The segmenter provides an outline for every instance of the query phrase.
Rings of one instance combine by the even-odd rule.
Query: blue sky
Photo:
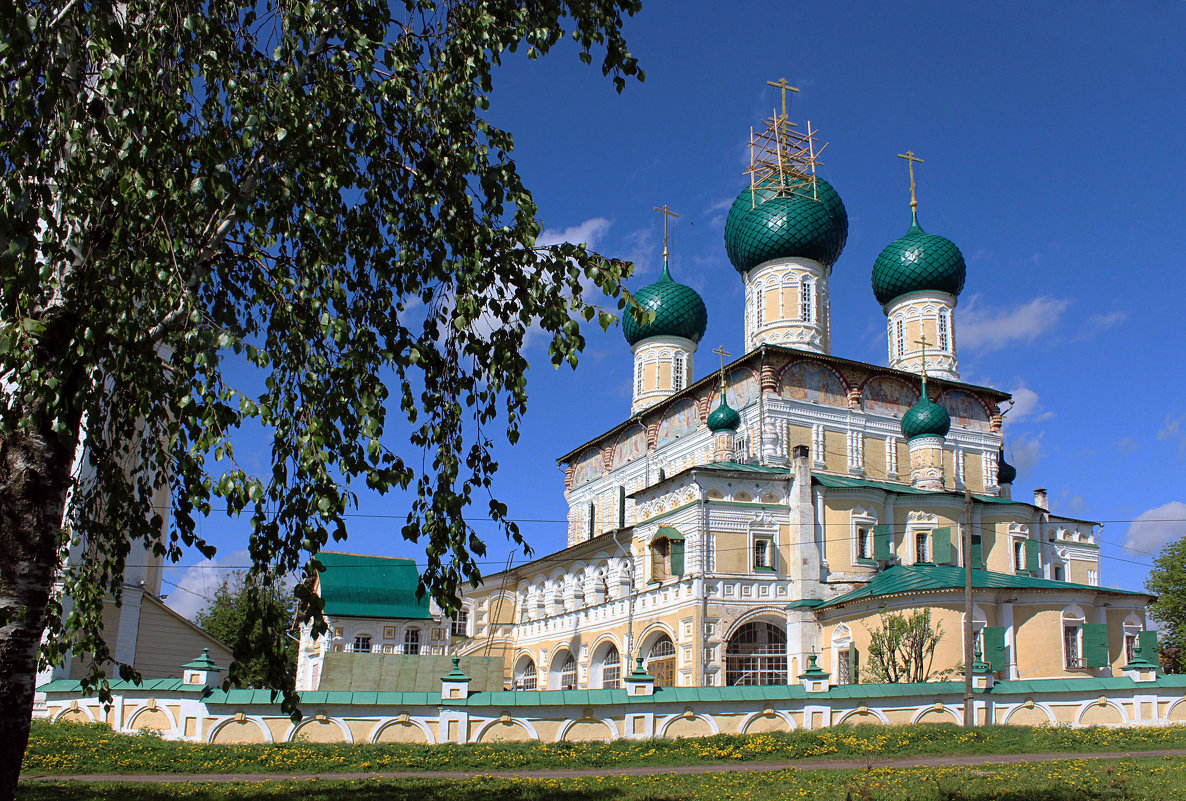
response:
[[[909,221],[906,168],[896,154],[911,149],[927,162],[918,169],[919,222],[959,244],[968,264],[967,282],[955,315],[962,378],[1013,392],[1017,403],[1006,418],[1007,446],[1019,473],[1013,497],[1027,499],[1037,485],[1049,488],[1053,511],[1104,522],[1102,583],[1140,589],[1150,560],[1164,542],[1186,533],[1186,383],[1182,371],[1186,236],[1186,47],[1186,1],[1152,0],[955,4],[919,2],[778,3],[652,2],[625,27],[628,41],[648,76],[621,93],[565,46],[540,62],[514,56],[496,76],[490,119],[515,134],[516,160],[539,206],[549,238],[589,242],[603,253],[636,261],[635,290],[658,277],[663,223],[651,207],[666,204],[681,215],[672,232],[672,272],[704,295],[710,316],[694,377],[712,370],[716,345],[742,354],[742,283],[724,255],[724,211],[744,186],[748,131],[775,108],[779,94],[764,83],[784,76],[803,91],[791,99],[791,118],[811,121],[828,143],[822,171],[847,204],[851,234],[831,280],[834,355],[885,364],[884,317],[870,290],[870,269],[880,249],[906,231]],[[531,345],[530,407],[518,446],[500,448],[499,494],[539,555],[564,546],[563,480],[554,459],[629,415],[631,356],[619,327],[603,333],[593,328],[579,369],[552,369],[542,340]],[[226,568],[245,562],[246,523],[215,516],[202,525],[220,552],[213,565],[192,560],[166,570],[171,603],[191,614]],[[367,496],[341,550],[415,556],[419,548],[399,538],[407,501]],[[487,572],[505,565],[507,545],[492,539]],[[477,531],[497,537],[493,525],[475,521]]]

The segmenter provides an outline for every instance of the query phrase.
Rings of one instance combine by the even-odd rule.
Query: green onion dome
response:
[[[722,395],[719,406],[707,417],[707,427],[714,432],[729,430],[735,430],[739,427],[741,420],[739,413],[728,405],[726,398]]]
[[[843,202],[833,187],[823,179],[817,178],[814,196],[810,185],[801,186],[789,194],[780,193],[772,183],[777,179],[767,178],[752,191],[748,187],[738,195],[729,212],[725,228],[725,241],[728,258],[738,271],[744,273],[764,262],[777,258],[795,257],[806,258],[830,266],[839,258],[847,239],[848,219]]]
[[[707,311],[701,296],[692,288],[674,281],[665,262],[659,280],[634,293],[634,298],[644,312],[654,312],[654,318],[648,323],[641,325],[629,311],[623,314],[623,332],[628,343],[632,346],[644,339],[659,336],[675,336],[699,342],[705,332],[707,324]]]
[[[998,485],[1011,484],[1015,481],[1017,475],[1017,471],[1015,467],[1005,461],[1003,447],[998,451],[997,470]]]
[[[901,422],[901,429],[904,436],[909,440],[921,437],[932,436],[944,437],[950,429],[950,416],[946,409],[927,398],[924,391],[922,398],[903,415]]]
[[[912,213],[912,223],[906,234],[883,249],[875,262],[872,273],[872,287],[877,300],[884,306],[900,296],[917,291],[942,291],[957,297],[965,284],[966,264],[958,247],[945,237],[925,233],[918,224],[917,215]]]

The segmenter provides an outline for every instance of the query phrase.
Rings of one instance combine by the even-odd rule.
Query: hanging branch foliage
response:
[[[316,551],[347,533],[345,514],[361,493],[409,489],[414,499],[401,535],[426,547],[422,587],[449,612],[462,582],[479,580],[485,545],[466,522],[466,514],[487,515],[515,545],[527,547],[506,506],[490,496],[496,428],[514,443],[527,402],[526,330],[545,331],[552,364],[575,364],[583,345],[581,322],[613,323],[630,266],[572,243],[540,247],[537,209],[512,160],[513,138],[485,118],[496,68],[508,51],[540,58],[569,37],[582,61],[597,59],[620,92],[628,77],[644,77],[622,39],[623,18],[638,10],[638,0],[452,0],[143,2],[7,0],[0,7],[0,371],[5,389],[0,417],[0,799],[11,793],[26,738],[38,643],[52,662],[69,650],[94,657],[86,682],[101,689],[112,654],[100,625],[104,598],[119,599],[129,549],[147,547],[174,561],[188,548],[212,555],[195,523],[218,508],[250,522],[251,577],[317,570]],[[266,429],[272,448],[266,469],[253,471],[234,453],[233,436],[244,425]],[[298,616],[323,629],[316,596],[298,585]]]

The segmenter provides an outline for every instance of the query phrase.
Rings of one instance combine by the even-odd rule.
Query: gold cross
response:
[[[725,359],[731,355],[731,353],[727,352],[722,345],[715,348],[712,352],[720,356],[721,365],[720,372],[720,376],[722,391],[724,387],[724,373]]]
[[[911,201],[910,205],[912,209],[916,209],[917,205],[914,172],[914,163],[925,163],[923,159],[917,158],[911,150],[907,150],[905,154],[898,154],[899,158],[907,159],[908,164],[910,184]]]
[[[782,113],[782,117],[785,119],[787,115],[787,110],[786,93],[789,91],[797,93],[800,92],[799,88],[791,86],[784,76],[777,81],[767,81],[767,85],[781,89]]]
[[[922,384],[924,397],[926,392],[926,364],[925,362],[926,346],[934,343],[928,342],[923,334],[919,339],[915,341],[915,344],[920,344],[922,347],[921,362]]]
[[[664,223],[664,236],[663,240],[664,246],[663,254],[665,259],[668,255],[668,222],[669,218],[678,218],[679,215],[671,211],[666,204],[661,208],[657,207],[653,207],[654,210],[664,215],[663,219]]]

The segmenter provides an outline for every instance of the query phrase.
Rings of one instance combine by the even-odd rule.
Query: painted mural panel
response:
[[[645,427],[639,426],[623,432],[613,450],[611,464],[611,468],[615,469],[629,463],[638,458],[645,456],[647,449],[647,441]]]
[[[757,401],[758,393],[758,380],[753,371],[745,369],[738,369],[726,375],[728,404],[734,409],[739,411]],[[719,402],[719,388],[711,392],[709,410],[715,409]]]
[[[899,379],[880,375],[869,380],[862,389],[862,404],[866,412],[900,417],[919,399],[919,390]]]
[[[779,392],[782,397],[834,406],[847,406],[847,388],[837,375],[825,367],[808,361],[793,362],[784,372],[780,381]]]
[[[942,395],[938,401],[950,414],[952,421],[952,425],[986,431],[991,430],[991,422],[983,404],[974,396],[969,393],[958,390],[950,390]]]
[[[694,402],[690,400],[684,400],[672,407],[667,413],[659,425],[657,439],[657,447],[694,431],[699,426],[700,420],[699,412]]]
[[[600,477],[603,472],[603,463],[602,456],[599,450],[592,448],[585,451],[578,460],[573,472],[572,487],[580,486]]]

